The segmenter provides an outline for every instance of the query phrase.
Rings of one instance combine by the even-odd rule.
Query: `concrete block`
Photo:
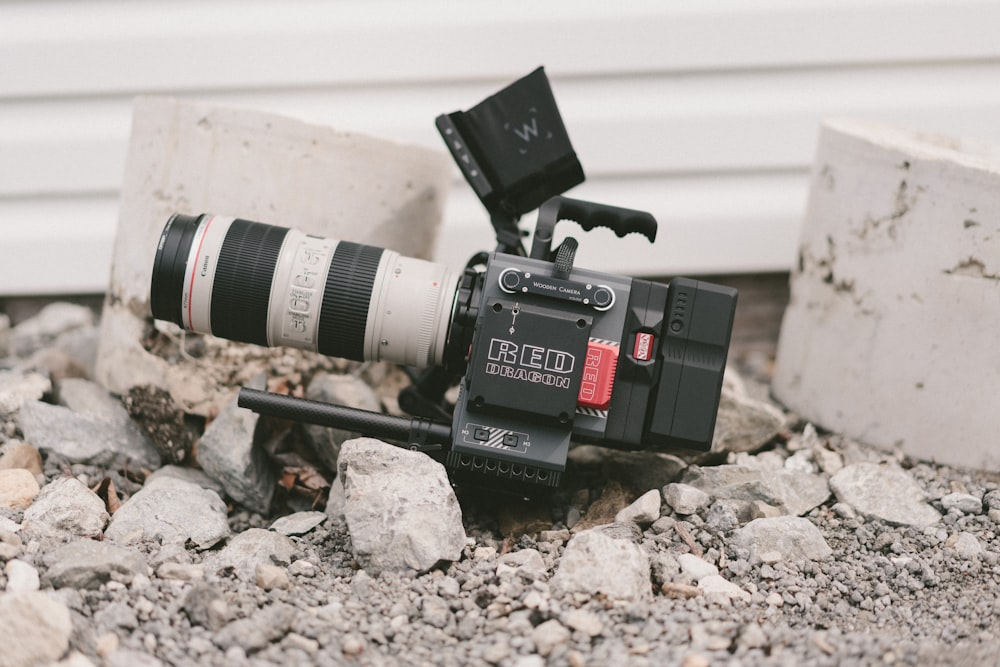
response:
[[[138,384],[165,386],[188,411],[208,413],[223,400],[213,394],[229,377],[207,376],[192,369],[199,363],[183,358],[171,365],[143,348],[150,338],[149,287],[157,240],[171,213],[197,214],[209,212],[302,229],[308,233],[387,247],[409,256],[429,258],[433,250],[452,169],[447,153],[313,125],[277,115],[214,106],[198,102],[153,97],[136,99],[109,288],[103,314],[96,372],[98,381],[119,395]],[[245,355],[235,355],[234,367],[246,364]],[[239,372],[249,378],[258,368]]]
[[[1000,470],[997,399],[1000,394],[1000,357],[997,350],[1000,310],[1000,152],[955,140],[853,121],[827,122],[821,130],[797,264],[791,275],[791,299],[781,327],[773,385],[774,395],[805,419],[876,446],[901,449],[907,455],[954,465]]]

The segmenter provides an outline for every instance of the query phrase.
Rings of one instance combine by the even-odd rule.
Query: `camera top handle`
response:
[[[586,232],[598,226],[609,228],[620,238],[630,233],[639,233],[646,237],[651,243],[655,241],[657,226],[655,218],[648,212],[601,204],[559,196],[555,196],[545,201],[539,209],[530,257],[546,261],[551,261],[551,247],[555,225],[559,220],[566,219],[576,221]]]

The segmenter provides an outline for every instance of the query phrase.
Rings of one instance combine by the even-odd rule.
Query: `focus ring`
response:
[[[281,247],[289,229],[237,219],[230,226],[219,253],[212,292],[211,313],[211,332],[219,337],[267,346],[267,320],[271,286]]]
[[[317,349],[321,354],[361,361],[365,359],[364,346],[368,314],[375,279],[384,248],[342,241],[337,246],[332,259],[324,291],[319,324]]]

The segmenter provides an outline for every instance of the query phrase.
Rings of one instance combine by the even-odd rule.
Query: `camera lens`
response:
[[[355,360],[383,360],[420,367],[441,363],[458,290],[458,276],[443,265],[403,256],[388,249],[304,234],[296,230],[255,222],[212,215],[190,216],[176,214],[166,223],[156,251],[151,286],[151,306],[154,318],[173,322],[186,329],[234,340],[268,346],[290,346]]]

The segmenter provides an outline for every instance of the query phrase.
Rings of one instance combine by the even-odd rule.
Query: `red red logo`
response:
[[[648,333],[638,333],[636,337],[633,353],[634,359],[641,361],[648,361],[652,356],[653,344],[654,338],[652,334]]]

